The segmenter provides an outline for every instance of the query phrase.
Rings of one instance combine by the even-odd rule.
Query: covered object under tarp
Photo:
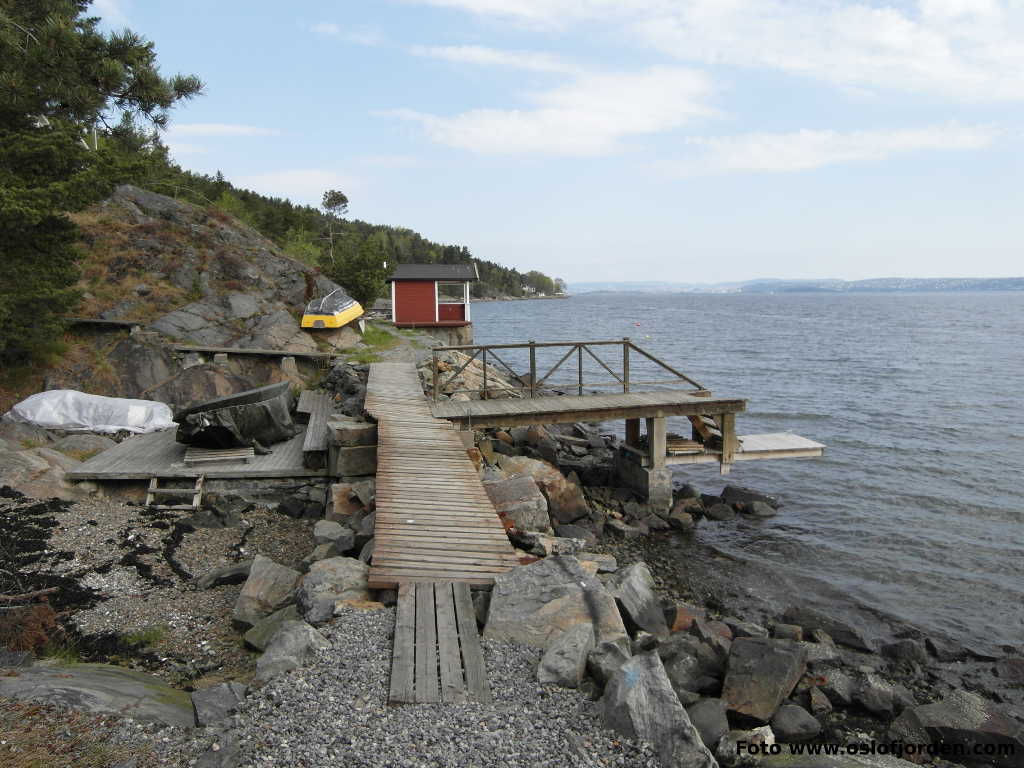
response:
[[[185,444],[211,448],[252,447],[260,451],[269,445],[292,438],[298,430],[291,416],[292,394],[288,381],[275,384],[200,403],[176,414],[174,419],[178,422],[177,441]]]
[[[105,433],[116,433],[122,431],[145,433],[166,429],[175,426],[171,416],[171,409],[163,402],[101,396],[73,390],[49,390],[30,396],[16,405],[3,416],[4,420],[31,424],[48,429]]]

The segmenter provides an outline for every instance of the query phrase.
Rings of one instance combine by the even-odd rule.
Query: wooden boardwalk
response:
[[[403,582],[399,588],[389,699],[391,704],[454,702],[472,698],[489,702],[491,696],[477,631],[475,614],[468,584],[447,582]]]
[[[662,390],[656,391],[586,395],[548,396],[540,397],[438,402],[433,404],[432,412],[435,417],[478,428],[501,426],[528,426],[536,424],[570,423],[580,421],[605,421],[619,419],[728,414],[745,410],[747,400],[736,398],[702,397],[681,391]]]
[[[365,408],[378,422],[378,456],[376,495],[375,548],[368,581],[371,588],[392,588],[404,582],[437,582],[446,581],[485,585],[493,583],[493,577],[519,564],[504,529],[455,428],[433,417],[415,368],[411,362],[375,363],[370,369]]]

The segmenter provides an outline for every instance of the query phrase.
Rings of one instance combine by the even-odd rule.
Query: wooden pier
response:
[[[432,582],[447,581],[486,585],[493,583],[493,577],[519,564],[501,522],[457,431],[449,424],[433,417],[415,368],[411,362],[377,363],[370,366],[365,408],[378,422],[375,543],[368,584],[372,588],[392,588],[404,582]]]

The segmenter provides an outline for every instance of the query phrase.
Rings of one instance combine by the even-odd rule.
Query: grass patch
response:
[[[123,635],[123,639],[126,644],[133,647],[150,647],[159,644],[168,634],[168,627],[161,625],[157,625],[144,628],[141,630]]]
[[[145,764],[147,757],[142,749],[115,744],[107,732],[116,726],[116,719],[75,711],[64,711],[51,707],[12,700],[0,699],[0,764],[8,768],[111,768],[134,757],[139,758],[139,764]]]
[[[41,653],[41,657],[65,664],[75,664],[81,661],[80,653],[77,647],[71,642],[66,640],[61,642],[56,641],[52,641],[42,648]]]
[[[43,440],[28,439],[24,439],[20,441],[21,448],[28,450],[43,447],[48,443]]]
[[[362,340],[367,346],[377,349],[388,349],[393,347],[400,343],[400,339],[393,334],[375,325],[368,324],[364,332]]]
[[[383,358],[371,349],[363,349],[350,354],[346,357],[346,361],[350,363],[367,364],[381,362]]]
[[[65,449],[60,452],[65,455],[78,461],[84,462],[100,453],[103,449]]]

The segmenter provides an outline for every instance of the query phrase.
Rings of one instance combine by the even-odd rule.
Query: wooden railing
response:
[[[487,400],[492,392],[518,392],[527,397],[537,397],[554,374],[572,357],[576,358],[576,377],[569,388],[576,389],[578,395],[583,395],[585,389],[613,386],[626,394],[635,386],[676,385],[684,382],[694,389],[694,395],[707,392],[702,385],[635,344],[626,336],[620,340],[546,342],[531,341],[517,344],[469,345],[434,347],[432,360],[433,400],[437,400],[440,394],[474,393]],[[672,374],[673,378],[661,380],[639,380],[631,377],[631,357],[633,353]],[[479,357],[481,364],[482,386],[477,388],[448,390],[448,386]],[[498,354],[497,350],[527,350],[529,360],[529,371],[519,374]],[[538,376],[538,351],[567,347],[564,354],[543,375]],[[444,352],[459,352],[467,358],[448,376],[442,380],[439,355]],[[585,381],[584,368],[585,354],[614,378],[610,381]],[[498,366],[508,372],[512,386],[488,386],[488,379],[492,368]],[[593,348],[621,348],[621,373],[617,372],[618,360],[610,366]]]

